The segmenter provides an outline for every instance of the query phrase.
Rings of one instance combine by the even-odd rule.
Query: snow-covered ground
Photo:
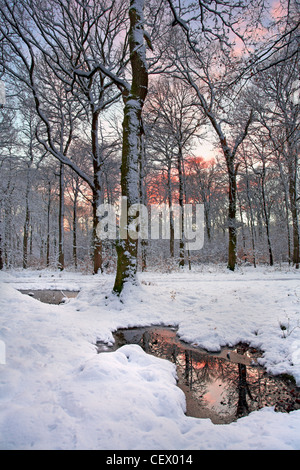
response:
[[[206,266],[195,270],[169,274],[145,273],[139,275],[140,286],[125,292],[122,304],[110,294],[114,279],[111,275],[85,275],[71,272],[31,271],[18,270],[0,273],[0,449],[139,449],[179,450],[190,449],[300,449],[300,410],[288,414],[275,412],[273,408],[264,408],[230,424],[216,425],[209,420],[185,416],[185,396],[177,386],[175,366],[170,362],[146,354],[138,345],[127,345],[114,352],[97,354],[95,344],[97,340],[113,342],[112,332],[120,327],[160,324],[179,326],[178,333],[182,339],[195,343],[209,350],[218,350],[222,346],[244,341],[265,351],[261,361],[270,372],[292,374],[300,386],[300,273],[290,268],[243,268],[233,273],[221,267]],[[47,305],[20,293],[15,289],[44,289],[80,289],[78,297],[63,305]]]

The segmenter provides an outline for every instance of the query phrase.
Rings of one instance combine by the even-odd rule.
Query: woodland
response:
[[[299,269],[299,5],[297,1],[233,0],[129,0],[0,0],[0,77],[3,91],[0,113],[0,269],[19,268],[48,268],[77,270],[86,273],[116,273],[114,291],[120,294],[126,281],[134,282],[138,270],[157,269],[166,272],[198,264],[225,263],[231,271],[242,265],[270,265],[286,263]],[[101,240],[97,235],[99,220],[97,209],[103,202],[119,207],[120,196],[127,198],[128,204],[166,204],[170,209],[170,238],[157,240],[131,239]],[[184,249],[184,237],[174,238],[172,206],[179,205],[183,212],[185,204],[202,204],[204,208],[205,240],[202,250],[189,252]],[[128,212],[126,230],[135,217]]]

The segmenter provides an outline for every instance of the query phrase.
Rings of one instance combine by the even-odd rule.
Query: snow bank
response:
[[[1,314],[0,339],[5,345],[5,363],[0,365],[0,449],[174,449],[300,449],[300,410],[288,414],[277,413],[271,408],[265,408],[228,425],[215,425],[209,420],[192,418],[185,415],[185,396],[177,386],[175,366],[168,361],[147,355],[139,346],[129,345],[111,353],[96,354],[96,340],[113,342],[112,332],[120,327],[156,324],[179,325],[179,335],[186,340],[212,350],[218,350],[222,345],[245,341],[264,350],[262,361],[268,370],[274,373],[286,372],[293,375],[300,385],[300,333],[299,322],[300,310],[299,273],[293,270],[249,269],[232,273],[222,269],[210,268],[210,272],[185,272],[172,274],[144,273],[140,275],[140,287],[124,292],[123,304],[110,295],[114,280],[112,276],[103,275],[93,276],[70,273],[19,271],[0,273],[0,310]],[[60,306],[44,304],[18,292],[16,288],[25,289],[43,288],[80,290],[78,297]]]

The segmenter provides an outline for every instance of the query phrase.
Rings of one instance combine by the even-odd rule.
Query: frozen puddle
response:
[[[59,305],[66,302],[70,298],[74,298],[78,295],[79,291],[57,290],[43,289],[45,290],[28,290],[20,289],[19,292],[26,294],[44,303],[53,304]]]
[[[233,421],[265,406],[274,406],[277,411],[288,412],[300,408],[300,389],[288,378],[277,377],[269,375],[257,362],[259,352],[242,344],[233,349],[223,349],[221,353],[211,353],[180,341],[174,328],[160,327],[147,327],[143,328],[118,329],[114,335],[115,343],[111,348],[102,343],[97,343],[98,352],[113,351],[126,344],[138,344],[148,353],[169,360],[177,365],[178,385],[185,393],[187,405],[187,415],[199,418],[210,418],[214,424],[225,424]]]

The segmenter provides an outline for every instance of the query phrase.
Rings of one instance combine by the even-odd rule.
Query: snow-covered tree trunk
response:
[[[183,160],[182,149],[179,145],[178,152],[178,157],[177,166],[178,170],[179,190],[179,205],[181,209],[180,231],[179,252],[179,267],[184,267],[185,263],[184,240],[184,185],[183,164]]]
[[[97,213],[97,209],[103,202],[103,189],[102,180],[103,164],[100,153],[98,134],[99,130],[99,119],[100,109],[92,110],[92,124],[91,137],[92,143],[93,165],[93,198],[92,202],[93,212],[93,264],[94,262],[93,271],[96,275],[100,270],[102,273],[102,265],[103,261],[102,256],[102,243],[97,234],[97,228],[99,221]]]
[[[292,217],[293,237],[293,263],[297,269],[299,269],[300,261],[300,245],[299,226],[298,213],[297,202],[298,198],[297,191],[297,179],[299,168],[299,146],[297,138],[289,138],[289,134],[287,140],[287,149],[286,156],[288,172],[288,177],[290,208]],[[286,126],[287,134],[291,130],[286,122]],[[297,117],[296,117],[294,125],[292,129],[296,127],[297,123]],[[295,109],[294,111],[296,115],[297,115]]]
[[[295,165],[289,165],[289,191],[291,212],[292,216],[293,230],[293,263],[297,269],[299,269],[300,259],[299,234],[298,210],[297,209],[297,183],[296,185],[297,177],[297,156],[295,155],[294,159]]]
[[[25,220],[24,224],[23,243],[23,268],[26,269],[28,265],[28,244],[29,236],[30,220],[29,199],[29,188],[28,185],[26,189],[25,202],[25,206],[26,204],[25,211]]]
[[[147,207],[147,192],[145,180],[145,163],[146,157],[145,140],[143,135],[141,143],[142,143],[142,150],[140,154],[139,168],[140,174],[140,185],[139,189],[140,193],[140,203]],[[147,267],[147,251],[148,241],[143,238],[140,245],[141,251],[141,267],[142,271],[146,271]]]
[[[168,157],[167,162],[167,176],[168,196],[168,200],[170,215],[170,254],[171,258],[174,258],[174,242],[175,238],[174,225],[174,217],[172,209],[173,200],[172,193],[172,180],[171,175],[172,163],[172,159]]]
[[[273,253],[271,242],[270,231],[270,214],[267,206],[266,193],[265,187],[266,173],[266,163],[264,159],[263,160],[262,164],[263,162],[262,169],[260,175],[261,190],[262,200],[262,207],[265,224],[267,238],[267,242],[269,255],[269,262],[270,266],[273,266],[274,262]]]
[[[130,59],[132,74],[132,81],[130,90],[123,95],[125,104],[124,109],[122,153],[121,178],[121,190],[122,198],[126,198],[127,206],[123,203],[121,219],[125,220],[124,215],[128,217],[124,227],[120,227],[122,234],[117,244],[117,251],[118,257],[117,270],[113,292],[120,294],[126,282],[130,282],[134,283],[136,279],[137,263],[137,240],[131,239],[129,235],[130,227],[135,217],[129,215],[128,210],[133,204],[139,203],[139,162],[141,158],[142,146],[142,135],[143,131],[142,120],[142,111],[148,88],[148,71],[146,59],[146,52],[143,9],[144,7],[144,0],[131,0],[129,11],[130,24],[129,37]]]
[[[48,191],[47,210],[47,230],[46,249],[46,266],[49,267],[50,263],[50,219],[51,199],[51,182],[49,178],[48,183]]]
[[[253,262],[254,267],[256,268],[256,256],[255,235],[255,224],[253,210],[253,203],[252,199],[253,199],[252,195],[250,194],[250,190],[251,184],[249,178],[249,176],[247,158],[245,156],[244,160],[246,176],[246,196],[248,204],[249,210],[249,218],[248,216],[249,221],[251,237],[252,252]]]
[[[30,204],[29,204],[31,188],[31,173],[34,156],[33,153],[33,135],[34,129],[31,122],[29,122],[29,132],[30,130],[29,139],[29,160],[27,163],[26,179],[27,179],[26,183],[25,200],[25,217],[23,235],[23,267],[25,270],[28,266],[28,246],[30,230],[30,221],[31,217],[30,212]]]
[[[3,262],[2,246],[2,242],[1,233],[0,234],[0,270],[2,270],[4,265]]]
[[[73,255],[73,260],[75,269],[77,269],[78,265],[77,248],[77,203],[79,191],[79,183],[78,179],[79,179],[77,175],[75,175],[74,199],[73,202],[73,245],[72,249]]]
[[[237,242],[236,219],[236,213],[237,201],[236,192],[237,188],[236,179],[236,170],[234,162],[234,158],[231,153],[227,154],[224,150],[227,165],[229,186],[228,187],[228,198],[229,202],[228,207],[228,231],[229,235],[228,242],[228,269],[234,270],[236,265],[236,248]]]
[[[64,189],[65,185],[64,180],[64,166],[61,162],[60,164],[59,183],[59,242],[58,263],[58,267],[60,271],[64,270]]]

